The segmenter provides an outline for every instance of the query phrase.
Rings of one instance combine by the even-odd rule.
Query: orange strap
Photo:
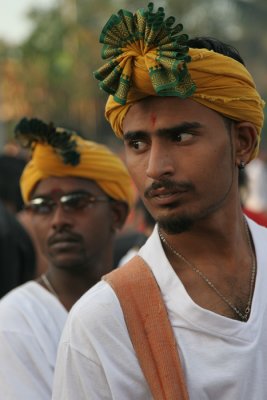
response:
[[[140,256],[136,256],[125,265],[113,271],[102,278],[113,288],[120,302],[130,337],[138,358],[141,368],[155,400],[189,400],[175,339],[162,296],[156,281],[150,269]]]

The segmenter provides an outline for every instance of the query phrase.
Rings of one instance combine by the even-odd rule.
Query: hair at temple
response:
[[[202,36],[204,37],[198,37],[192,38],[188,40],[187,45],[192,48],[205,48],[232,58],[241,63],[245,66],[245,63],[241,56],[236,48],[219,40],[215,38],[210,37],[206,37]]]

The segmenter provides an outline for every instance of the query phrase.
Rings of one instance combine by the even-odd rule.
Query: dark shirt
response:
[[[34,278],[35,272],[35,251],[31,240],[28,234],[13,214],[11,214],[0,202],[0,298],[12,289],[24,283],[29,280]]]

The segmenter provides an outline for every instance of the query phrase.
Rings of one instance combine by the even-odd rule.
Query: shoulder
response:
[[[99,320],[108,319],[111,313],[118,314],[122,313],[119,301],[115,293],[108,283],[102,280],[86,292],[77,302],[72,308],[69,315],[68,320],[79,324],[80,323],[82,324],[88,321],[93,322],[97,324]]]
[[[39,286],[36,282],[32,281],[30,281],[13,289],[5,295],[5,296],[1,298],[0,303],[0,312],[1,314],[5,312],[6,310],[10,309],[10,311],[15,310],[20,310],[27,306],[27,304],[31,302],[32,297],[35,297],[34,293],[38,292],[38,287],[36,286]]]
[[[73,307],[70,312],[61,338],[61,345],[78,352],[90,358],[90,348],[100,345],[100,343],[111,343],[119,338],[127,337],[128,335],[121,307],[118,299],[112,288],[105,281],[101,281],[82,296]]]
[[[34,364],[34,369],[35,373],[43,377],[51,374],[51,366],[54,368],[58,344],[68,314],[59,301],[36,282],[31,281],[15,289],[5,296],[0,302],[0,363],[3,362],[4,368],[12,369],[14,375],[31,368]]]
[[[0,331],[10,331],[30,334],[40,328],[46,327],[46,331],[50,330],[55,331],[55,329],[61,330],[67,317],[67,312],[54,296],[49,293],[36,282],[34,281],[30,281],[14,289],[2,298],[0,302]]]

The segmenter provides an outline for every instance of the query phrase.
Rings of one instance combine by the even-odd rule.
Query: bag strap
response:
[[[155,400],[189,400],[175,339],[165,306],[161,294],[160,290],[150,268],[140,256],[136,256],[123,266],[114,270],[102,278],[113,288],[119,300],[124,316],[129,334],[140,364],[141,368]]]

